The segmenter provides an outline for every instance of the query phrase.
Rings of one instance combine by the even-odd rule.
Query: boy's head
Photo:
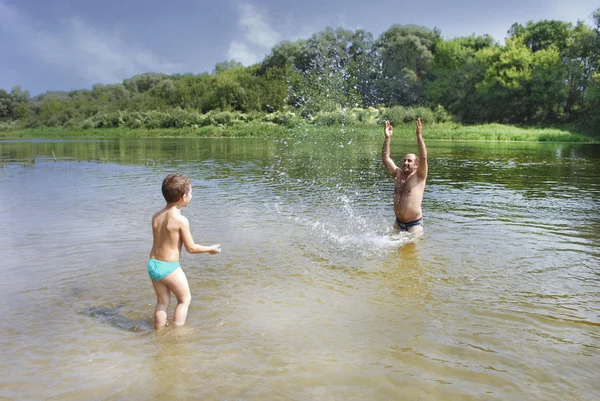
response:
[[[176,202],[180,200],[182,196],[189,193],[191,188],[191,183],[189,179],[185,176],[177,174],[169,174],[164,180],[162,184],[162,193],[167,203],[172,203]]]

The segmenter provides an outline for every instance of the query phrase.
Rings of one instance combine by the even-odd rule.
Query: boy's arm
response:
[[[424,140],[422,136],[422,123],[420,118],[418,118],[416,124],[416,133],[419,155],[419,164],[417,168],[417,174],[419,178],[424,179],[428,176],[428,170],[427,149]]]
[[[395,176],[398,168],[393,161],[390,156],[390,143],[391,137],[393,133],[392,127],[389,121],[386,120],[386,124],[384,129],[384,133],[385,137],[382,149],[382,154],[381,156],[383,164],[391,175]]]
[[[220,252],[221,250],[219,245],[205,246],[197,244],[194,241],[191,233],[188,219],[181,215],[181,221],[180,233],[182,242],[187,252],[192,254],[199,253],[206,253],[215,254]]]

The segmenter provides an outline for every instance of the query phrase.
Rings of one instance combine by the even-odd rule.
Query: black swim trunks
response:
[[[401,221],[400,221],[398,217],[396,217],[396,223],[401,231],[407,231],[411,228],[417,226],[423,226],[423,219],[422,217],[416,220],[414,220],[410,222],[405,223]]]

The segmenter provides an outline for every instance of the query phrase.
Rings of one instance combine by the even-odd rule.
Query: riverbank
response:
[[[74,139],[122,138],[185,137],[241,138],[246,137],[271,138],[286,138],[309,135],[316,137],[326,136],[377,137],[382,135],[382,127],[374,124],[358,124],[322,125],[303,123],[293,127],[288,127],[272,123],[253,121],[226,126],[222,125],[214,126],[149,129],[145,128],[135,129],[121,127],[115,128],[72,129],[66,128],[40,128],[13,130],[0,132],[0,139]],[[497,124],[490,124],[469,126],[453,123],[436,123],[423,126],[426,139],[439,140],[519,141],[540,142],[572,142],[589,143],[598,142],[593,138],[571,132],[565,129],[551,128],[521,127]],[[399,124],[394,127],[394,138],[414,138],[414,123]]]

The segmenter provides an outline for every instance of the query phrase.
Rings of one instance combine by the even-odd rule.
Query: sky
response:
[[[233,59],[247,66],[261,61],[275,45],[285,40],[306,39],[328,27],[368,31],[376,38],[394,24],[405,25],[411,24],[440,29],[443,37],[447,39],[462,36],[489,34],[502,44],[512,24],[551,19],[575,23],[579,20],[593,27],[592,14],[600,5],[597,0],[506,0],[502,1],[468,0],[455,1],[429,0],[410,1],[402,0],[307,0],[290,2],[283,0],[122,0],[0,0],[0,89],[10,90],[17,85],[34,96],[47,91],[85,89],[91,89],[93,85],[118,83],[137,74],[151,72],[174,74],[213,72],[216,63]]]

